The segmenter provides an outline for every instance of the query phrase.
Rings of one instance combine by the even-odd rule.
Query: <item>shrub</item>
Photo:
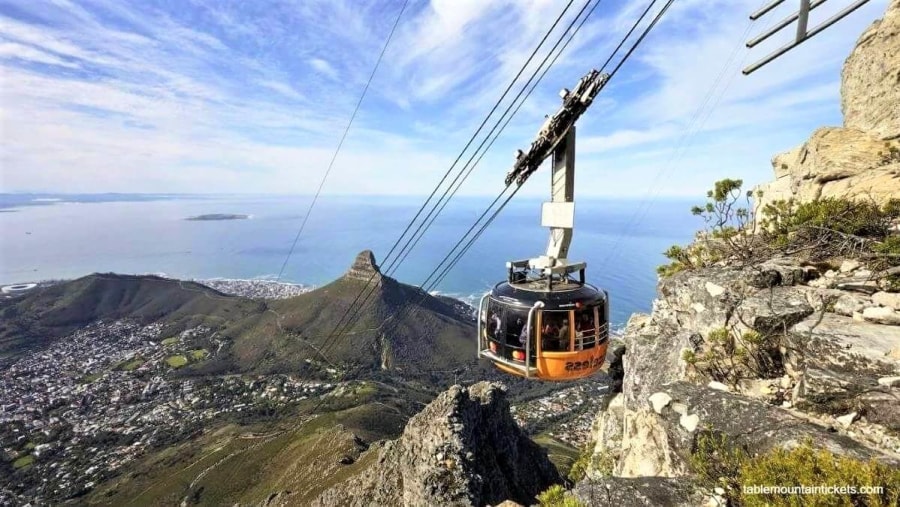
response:
[[[752,192],[742,192],[743,180],[723,179],[715,183],[713,189],[707,192],[707,201],[704,205],[691,207],[692,215],[701,217],[707,225],[694,242],[686,247],[674,245],[663,254],[673,262],[659,267],[656,271],[663,277],[670,276],[678,272],[707,266],[726,259],[749,260],[754,254],[754,213],[751,205]],[[746,198],[746,206],[741,205],[741,198]]]
[[[778,201],[769,204],[762,210],[760,223],[765,241],[779,249],[791,253],[804,251],[812,261],[829,257],[848,256],[873,257],[880,260],[883,265],[900,265],[900,259],[887,254],[900,249],[895,236],[890,236],[891,223],[900,217],[900,200],[894,198],[881,207],[874,202],[829,198],[799,204],[789,201]]]
[[[783,367],[780,350],[780,334],[764,334],[754,330],[745,331],[741,334],[736,331],[718,327],[708,333],[703,351],[698,353],[692,350],[682,351],[682,359],[696,371],[707,378],[737,386],[740,380],[748,378],[773,378],[783,374]]]
[[[741,504],[749,507],[762,506],[771,506],[775,507],[800,505],[821,506],[868,506],[872,507],[895,506],[900,502],[900,470],[874,461],[864,462],[841,456],[837,456],[826,450],[816,450],[807,443],[791,450],[777,449],[742,463],[737,478],[741,486],[778,486],[782,487],[819,486],[882,487],[882,493],[859,494],[855,495],[830,493],[797,495],[791,494],[755,494],[741,493]]]
[[[726,436],[708,431],[701,431],[696,438],[690,459],[690,465],[702,485],[710,489],[721,486],[726,492],[726,497],[733,499],[739,497],[740,492],[738,480],[741,466],[747,461],[748,457],[744,449],[729,442]]]
[[[585,507],[583,503],[576,498],[568,494],[567,490],[560,485],[554,485],[549,488],[537,496],[539,504],[544,507]]]
[[[870,266],[877,270],[900,265],[900,237],[890,235],[892,223],[900,220],[900,199],[893,199],[881,206],[872,201],[827,198],[801,203],[790,200],[779,200],[768,204],[757,214],[752,202],[752,197],[761,197],[762,193],[742,192],[742,180],[724,179],[715,183],[713,189],[707,192],[708,201],[703,205],[691,207],[691,213],[704,219],[706,227],[689,246],[672,245],[664,254],[671,262],[656,269],[661,277],[671,276],[681,271],[702,268],[723,260],[740,262],[745,265],[768,257],[774,252],[789,254],[803,253],[810,262],[834,257],[849,256],[871,259]],[[746,204],[741,202],[742,197],[746,198]]]
[[[900,470],[874,461],[865,462],[813,448],[809,440],[791,450],[775,449],[757,456],[751,456],[743,447],[736,445],[724,435],[702,430],[697,435],[690,459],[691,468],[702,486],[709,489],[720,487],[724,489],[730,505],[750,507],[825,506],[864,506],[877,507],[898,505],[900,498]],[[763,494],[752,490],[753,486],[783,487],[845,486],[857,488],[882,487],[881,491],[854,495],[837,492],[821,494],[797,494],[788,492]]]
[[[577,482],[584,478],[591,462],[593,446],[592,445],[583,450],[582,452],[572,465],[567,476],[568,479],[573,482]]]

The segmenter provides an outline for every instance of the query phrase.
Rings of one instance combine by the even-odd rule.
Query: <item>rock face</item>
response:
[[[634,315],[626,326],[621,389],[597,416],[593,426],[594,453],[586,484],[579,485],[574,493],[585,502],[588,497],[636,498],[620,505],[653,505],[653,498],[668,489],[686,505],[703,504],[664,478],[691,478],[691,455],[701,434],[712,432],[756,453],[782,447],[794,447],[809,439],[814,446],[859,459],[900,464],[900,439],[896,438],[900,417],[894,380],[900,373],[900,326],[839,314],[837,302],[844,301],[848,310],[867,316],[874,309],[893,312],[894,294],[879,292],[874,295],[837,288],[877,285],[858,263],[827,278],[814,278],[817,270],[786,257],[749,268],[719,267],[677,274],[660,281],[652,315]],[[769,374],[734,383],[701,375],[685,358],[685,350],[699,355],[714,345],[711,336],[722,327],[742,332],[749,329],[782,337]]]
[[[512,418],[503,387],[497,384],[482,382],[466,389],[456,385],[443,393],[422,411],[410,420],[400,439],[388,443],[378,451],[373,463],[361,476],[352,478],[324,493],[317,501],[318,505],[367,506],[372,505],[395,506],[443,505],[466,506],[495,505],[509,499],[524,505],[532,504],[536,495],[551,485],[563,481],[545,451],[527,437]]]
[[[854,50],[846,61],[842,71],[842,109],[845,127],[869,132],[882,139],[900,138],[900,116],[897,112],[900,105],[900,25],[900,0],[892,0],[883,19],[875,22],[860,36]]]
[[[370,250],[364,250],[357,255],[353,263],[345,276],[347,278],[365,281],[380,282],[382,275],[376,262],[373,252]]]
[[[900,0],[892,0],[883,19],[873,23],[859,39],[853,51],[846,61],[842,73],[841,95],[845,126],[820,128],[801,146],[773,157],[772,163],[776,180],[756,188],[764,193],[759,201],[760,209],[772,201],[792,198],[802,202],[829,197],[872,198],[881,203],[900,194],[900,85]]]

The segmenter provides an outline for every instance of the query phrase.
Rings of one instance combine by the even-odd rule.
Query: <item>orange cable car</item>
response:
[[[585,262],[569,262],[567,256],[574,229],[574,189],[575,123],[607,81],[609,76],[593,70],[581,79],[573,91],[562,90],[563,105],[557,113],[547,119],[527,152],[517,151],[515,166],[506,176],[507,186],[514,181],[521,186],[547,157],[553,156],[551,176],[551,201],[542,204],[541,225],[550,228],[550,238],[546,254],[535,258],[507,263],[508,278],[482,297],[478,309],[477,340],[477,357],[489,359],[501,371],[529,378],[564,381],[582,378],[597,372],[604,364],[609,338],[609,298],[607,292],[585,283]]]

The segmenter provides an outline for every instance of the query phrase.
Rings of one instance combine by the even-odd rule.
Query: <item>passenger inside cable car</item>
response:
[[[581,350],[593,348],[595,344],[598,331],[595,320],[594,307],[580,309],[575,311],[576,319],[575,349],[581,351]]]
[[[543,326],[542,331],[542,350],[552,352],[567,351],[569,343],[569,334],[568,311],[544,311],[542,315]]]

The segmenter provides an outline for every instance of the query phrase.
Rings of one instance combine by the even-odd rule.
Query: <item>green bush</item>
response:
[[[881,206],[871,201],[827,198],[801,203],[790,200],[780,200],[767,204],[756,217],[756,210],[752,204],[752,197],[762,197],[741,190],[742,180],[724,179],[715,183],[714,188],[707,193],[708,201],[703,205],[691,207],[691,213],[704,219],[706,226],[694,242],[686,246],[674,245],[663,253],[671,262],[657,268],[658,274],[664,278],[682,271],[702,268],[723,260],[743,262],[747,264],[767,258],[776,252],[791,254],[803,253],[811,262],[835,257],[848,256],[870,259],[870,267],[877,270],[900,265],[900,237],[890,235],[892,222],[900,220],[900,199],[893,199]],[[742,197],[746,197],[746,205],[740,202]]]
[[[674,245],[663,254],[673,262],[657,268],[657,273],[664,277],[670,276],[680,271],[701,268],[726,259],[735,258],[741,260],[749,259],[754,251],[753,243],[755,242],[753,235],[754,214],[752,210],[751,192],[744,193],[741,189],[743,180],[723,179],[715,183],[713,189],[707,192],[707,202],[700,206],[692,206],[691,213],[702,218],[707,226],[693,243],[685,247]],[[741,198],[746,198],[746,207],[741,204]]]
[[[577,482],[584,478],[591,462],[593,446],[588,446],[579,456],[572,465],[567,475],[568,479],[573,482]]]
[[[748,460],[748,455],[741,447],[732,445],[728,440],[726,436],[708,431],[701,431],[696,438],[690,459],[690,465],[702,485],[710,489],[721,486],[725,491],[728,498],[737,498],[740,493],[738,478],[742,465]]]
[[[796,495],[792,494],[752,494],[741,492],[741,504],[748,507],[765,506],[775,507],[804,505],[809,506],[864,506],[875,507],[897,506],[900,501],[900,470],[874,461],[864,462],[841,456],[837,456],[826,450],[815,450],[808,443],[791,450],[776,449],[766,454],[743,462],[738,472],[738,482],[743,486],[808,487],[817,486],[882,487],[882,493],[859,494],[855,495],[834,493]]]
[[[723,488],[730,505],[749,507],[842,506],[852,507],[861,506],[877,507],[896,506],[900,500],[900,470],[874,461],[867,462],[836,455],[826,450],[815,450],[809,440],[792,450],[776,449],[753,457],[742,447],[736,445],[723,435],[701,430],[696,439],[689,463],[700,484],[706,489]],[[864,488],[862,487],[881,487],[882,491],[855,495],[837,492],[820,494],[766,493],[752,490],[753,486],[787,488],[825,486]]]
[[[567,490],[560,485],[554,485],[549,488],[540,494],[539,494],[537,498],[540,506],[545,507],[585,507],[583,503],[576,498],[568,494]]]
[[[766,205],[762,212],[761,226],[769,232],[772,240],[784,242],[790,240],[790,235],[799,231],[812,230],[820,234],[828,232],[865,238],[883,239],[888,235],[891,220],[900,216],[897,203],[893,201],[881,207],[872,202],[830,198],[826,198],[798,204],[788,201],[779,201]]]

